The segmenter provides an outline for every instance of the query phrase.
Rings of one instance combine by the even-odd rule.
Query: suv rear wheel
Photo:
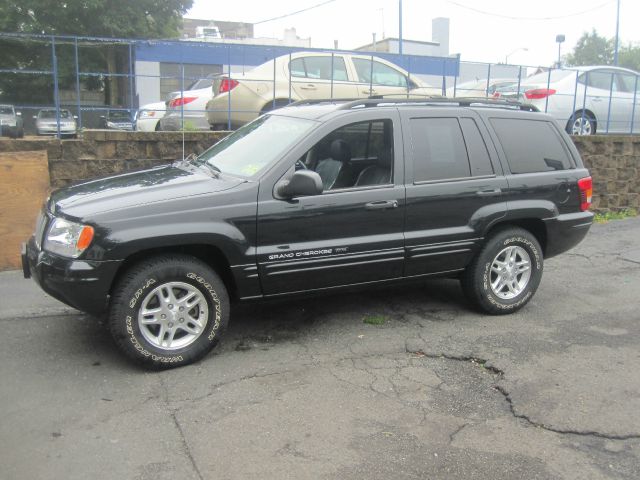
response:
[[[543,259],[541,247],[535,236],[526,230],[514,227],[497,230],[487,240],[484,246],[466,270],[461,278],[462,287],[469,300],[485,312],[493,314],[504,314],[516,311],[524,306],[534,295],[541,280],[543,269]]]
[[[218,275],[207,265],[193,257],[182,255],[168,255],[150,258],[136,265],[126,272],[115,287],[109,317],[109,326],[115,342],[128,356],[150,368],[168,368],[189,364],[205,356],[217,343],[228,322],[229,314],[229,298],[224,284]]]

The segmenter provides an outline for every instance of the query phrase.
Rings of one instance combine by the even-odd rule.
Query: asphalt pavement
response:
[[[373,479],[640,479],[640,217],[594,226],[585,241],[571,252],[547,261],[541,286],[533,300],[520,312],[506,316],[488,316],[471,311],[454,280],[431,280],[418,285],[235,307],[227,336],[215,351],[196,365],[164,372],[149,373],[127,362],[116,349],[102,323],[50,299],[17,272],[0,273],[0,323],[3,332],[0,353],[0,478],[4,480],[47,479]]]

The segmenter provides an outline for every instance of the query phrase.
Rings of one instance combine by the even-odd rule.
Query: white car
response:
[[[591,135],[597,133],[631,133],[632,121],[634,134],[640,130],[640,74],[632,70],[608,66],[585,66],[564,70],[554,70],[540,73],[522,80],[519,91],[516,84],[499,90],[502,98],[516,98],[521,101],[535,106],[541,111],[551,114],[570,135]]]
[[[488,83],[486,79],[478,79],[460,83],[448,88],[445,96],[454,98],[467,97],[476,97],[495,98],[500,96],[498,89],[506,87],[515,84],[517,85],[517,79],[495,78],[497,79],[490,79]]]
[[[56,110],[51,108],[47,109],[42,109],[34,116],[36,129],[38,135],[58,135],[58,128],[59,128],[60,136],[77,137],[77,116],[74,116],[68,109],[60,109],[58,115],[56,114]],[[58,117],[59,119],[59,127],[58,125]]]
[[[136,115],[135,122],[135,130],[147,132],[156,131],[160,130],[159,125],[160,119],[165,115],[166,107],[166,102],[156,102],[154,103],[146,104],[139,109]]]
[[[211,99],[206,105],[208,122],[214,130],[227,129],[229,122],[233,129],[251,121],[266,111],[283,106],[294,101],[313,99],[352,99],[365,98],[373,95],[398,96],[442,95],[441,88],[431,87],[391,62],[368,55],[336,54],[309,52],[298,52],[293,54],[281,56],[267,62],[244,74],[218,75],[213,82]]]
[[[208,102],[212,97],[212,83],[219,74],[210,74],[205,78],[199,79],[182,92],[178,91],[171,92],[168,96],[166,104],[166,111],[164,115],[160,120],[158,129],[173,131],[185,129],[186,130],[209,130],[209,124],[206,118],[206,106]]]

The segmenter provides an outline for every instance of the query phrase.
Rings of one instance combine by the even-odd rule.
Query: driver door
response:
[[[328,288],[398,278],[402,276],[404,265],[404,232],[405,190],[401,135],[398,113],[390,110],[382,115],[363,111],[354,112],[320,128],[288,156],[270,176],[261,180],[257,215],[257,256],[259,276],[264,295],[269,295]],[[305,167],[314,171],[329,153],[324,146],[329,141],[339,140],[349,145],[350,155],[340,157],[345,167],[353,167],[350,181],[329,189],[318,195],[286,199],[277,198],[274,188],[278,181],[293,174],[296,162],[301,169],[301,160],[311,159]],[[368,173],[374,173],[383,156],[382,148],[390,149],[391,161],[388,179],[381,175],[380,183],[364,185],[363,178],[379,178],[362,172],[369,167]],[[322,151],[316,157],[315,148]]]

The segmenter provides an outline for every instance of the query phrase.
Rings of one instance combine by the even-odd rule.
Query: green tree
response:
[[[590,32],[585,32],[579,39],[572,52],[564,57],[565,65],[570,66],[599,65],[613,65],[614,61],[615,39],[608,39],[599,35],[594,29]],[[619,46],[618,62],[619,66],[629,68],[640,72],[640,46],[632,44]]]
[[[62,0],[22,0],[18,2],[0,0],[0,32],[31,33],[50,35],[70,35],[117,38],[177,38],[183,15],[192,5],[194,0]],[[7,67],[51,69],[49,48],[41,43],[8,41],[3,40],[0,50],[0,64]],[[102,66],[100,70],[110,74],[127,71],[128,49],[115,42],[94,47],[91,54],[86,55],[88,64],[96,64],[95,56]],[[69,55],[73,55],[72,49],[61,47],[59,56],[61,82],[72,80],[74,73],[67,65],[73,66],[73,61],[66,61]],[[108,95],[107,102],[114,103],[121,98],[120,92],[126,78],[109,77],[105,90]],[[44,81],[51,83],[50,79],[39,78],[40,84]],[[0,89],[9,92],[9,88],[0,84]],[[24,75],[13,78],[15,84],[17,78],[24,81]]]
[[[613,63],[614,53],[614,42],[597,34],[595,29],[590,32],[584,32],[578,41],[572,53],[565,56],[565,65],[570,66],[599,65],[608,65]]]

